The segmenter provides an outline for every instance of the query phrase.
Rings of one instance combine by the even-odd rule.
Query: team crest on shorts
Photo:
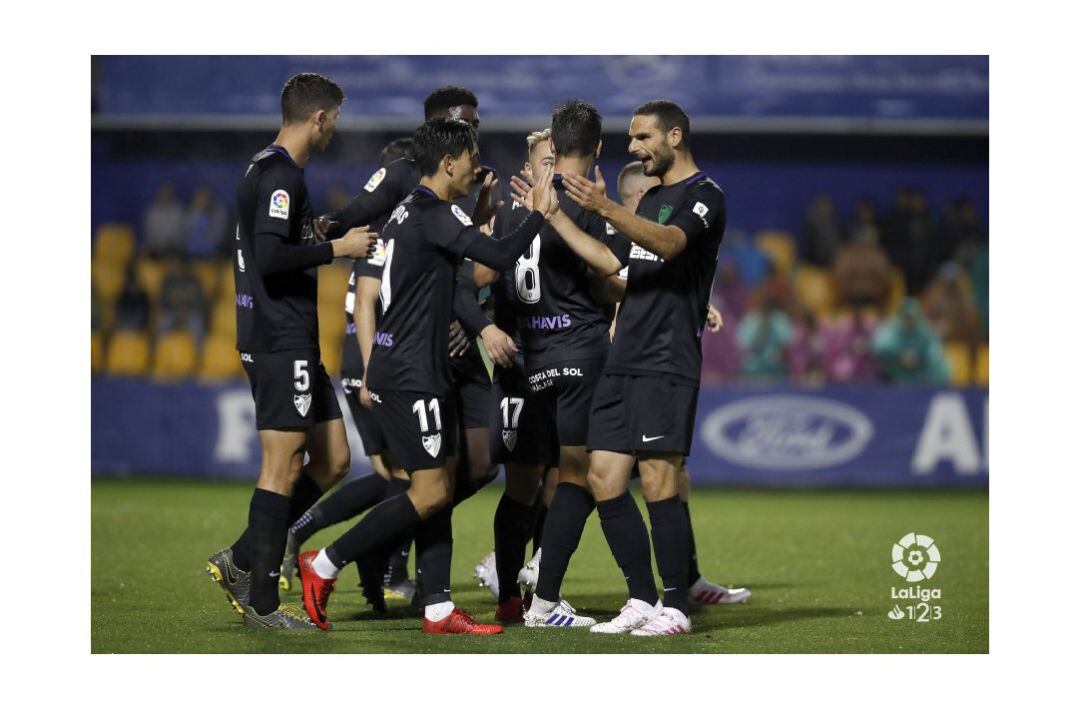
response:
[[[295,406],[297,410],[302,417],[306,417],[309,411],[311,405],[312,397],[310,393],[299,395],[293,396]]]
[[[441,433],[437,433],[429,436],[422,436],[422,444],[426,451],[434,458],[436,458],[441,448]]]
[[[508,450],[513,451],[516,446],[517,440],[517,430],[503,430],[501,433],[504,444]]]

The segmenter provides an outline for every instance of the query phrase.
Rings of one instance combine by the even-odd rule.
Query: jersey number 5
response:
[[[518,260],[515,266],[515,284],[518,297],[523,303],[532,304],[539,302],[541,295],[539,266],[540,254],[540,234],[535,236],[530,246]]]

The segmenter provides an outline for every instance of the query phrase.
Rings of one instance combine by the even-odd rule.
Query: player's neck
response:
[[[556,158],[554,165],[554,172],[557,174],[568,175],[575,175],[583,177],[587,177],[594,163],[593,157],[571,156],[562,157],[561,156]]]
[[[671,168],[662,176],[662,185],[669,186],[682,181],[696,174],[699,170],[690,153],[682,153],[676,152],[675,160]]]
[[[446,201],[450,201],[450,186],[448,181],[436,179],[436,176],[423,176],[420,181],[419,186],[426,188],[436,195],[440,199]]]
[[[302,167],[309,158],[311,153],[309,141],[305,133],[283,125],[274,141],[275,144],[284,148],[291,158],[297,165]]]

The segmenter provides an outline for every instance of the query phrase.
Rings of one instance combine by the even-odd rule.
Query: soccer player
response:
[[[593,400],[589,430],[589,486],[595,496],[604,535],[627,581],[629,598],[617,618],[591,627],[592,631],[650,636],[689,632],[688,605],[689,525],[677,491],[677,469],[691,446],[701,366],[700,337],[705,323],[708,299],[726,219],[725,197],[719,187],[697,168],[690,151],[690,120],[678,105],[668,101],[653,101],[636,108],[631,122],[629,151],[642,163],[645,175],[660,177],[661,184],[644,194],[635,213],[608,198],[599,168],[594,182],[576,175],[565,178],[566,192],[577,205],[604,218],[619,233],[634,242],[625,262],[602,243],[585,237],[557,213],[550,221],[569,246],[598,273],[612,275],[629,265],[626,290],[611,351]],[[636,459],[650,518],[658,569],[663,580],[664,602],[660,602],[652,572],[649,534],[627,487]]]
[[[370,254],[376,237],[365,228],[351,229],[330,243],[314,243],[311,209],[302,167],[313,153],[323,151],[330,142],[344,97],[339,87],[324,76],[305,72],[288,79],[281,94],[282,125],[274,143],[254,156],[238,185],[236,244],[234,264],[237,298],[237,347],[251,386],[262,453],[259,477],[250,502],[247,529],[234,544],[210,557],[207,568],[248,627],[310,629],[314,627],[297,607],[279,603],[278,578],[289,525],[349,471],[349,450],[334,390],[320,359],[317,314],[317,266],[330,263],[335,257],[363,258]]]
[[[514,301],[525,358],[525,365],[532,398],[545,416],[547,426],[555,428],[559,446],[558,484],[544,524],[539,576],[530,609],[521,616],[527,626],[584,627],[596,623],[593,619],[578,615],[561,598],[561,583],[594,504],[587,485],[588,455],[586,448],[590,402],[608,351],[610,314],[590,293],[601,282],[551,227],[546,227],[537,234],[530,249],[518,260],[514,272]],[[567,176],[588,174],[600,152],[602,123],[600,114],[590,103],[574,100],[558,106],[552,114],[550,145],[555,159],[554,191],[561,192]],[[604,247],[611,241],[603,219],[568,200],[559,213],[585,237]]]
[[[301,554],[299,564],[305,607],[318,626],[327,628],[326,606],[341,567],[380,548],[395,547],[404,535],[415,533],[418,590],[424,610],[424,631],[430,633],[494,634],[503,631],[500,625],[482,625],[456,608],[450,598],[451,512],[454,494],[455,408],[448,404],[450,389],[448,336],[457,265],[465,257],[500,271],[510,267],[556,207],[548,173],[538,181],[539,194],[533,197],[534,211],[507,237],[499,242],[482,233],[452,200],[466,195],[480,169],[475,131],[466,122],[450,119],[432,119],[419,128],[413,137],[416,160],[422,176],[419,186],[393,211],[383,233],[386,255],[380,293],[383,311],[361,393],[369,396],[395,460],[410,474],[411,485],[407,493],[387,500],[375,507],[352,529],[326,548]]]

